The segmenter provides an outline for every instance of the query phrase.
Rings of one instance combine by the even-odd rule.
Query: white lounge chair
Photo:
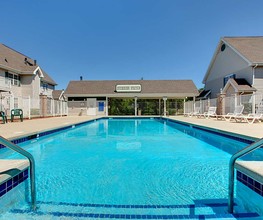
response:
[[[247,116],[243,115],[235,117],[235,120],[238,122],[242,122],[242,121],[246,122],[250,124],[252,124],[256,121],[260,122],[262,121],[259,121],[263,119],[263,105],[260,105],[257,110],[255,114],[248,114]]]
[[[187,116],[189,117],[196,116],[199,114],[200,114],[200,112],[201,108],[199,107],[195,107],[194,111],[189,113],[185,113],[184,116],[188,117]]]
[[[228,120],[230,121],[232,119],[236,119],[234,118],[239,117],[243,115],[242,113],[244,109],[244,106],[242,105],[238,105],[240,106],[236,106],[234,111],[233,113],[229,113],[226,115],[222,115],[219,117],[225,118],[223,119]]]
[[[217,107],[209,107],[207,112],[205,112],[202,114],[198,114],[197,117],[201,118],[202,117],[207,118],[207,119],[211,117],[216,117],[217,116],[216,113]]]

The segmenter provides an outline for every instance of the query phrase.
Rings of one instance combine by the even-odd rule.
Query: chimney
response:
[[[34,66],[38,65],[37,64],[37,60],[34,60]]]
[[[80,81],[84,80],[83,79],[82,75],[81,77],[80,75]]]

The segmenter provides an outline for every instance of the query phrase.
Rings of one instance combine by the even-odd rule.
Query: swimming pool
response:
[[[118,208],[113,214],[130,215],[144,214],[149,216],[153,215],[179,214],[175,212],[175,207],[181,207],[181,211],[194,205],[201,207],[191,215],[204,214],[218,214],[216,209],[221,209],[219,214],[226,213],[226,205],[219,205],[226,203],[228,190],[228,164],[232,153],[249,144],[237,139],[231,139],[227,137],[167,120],[150,118],[146,119],[122,119],[102,119],[43,137],[18,144],[33,154],[36,162],[37,184],[37,197],[39,212],[74,212],[70,209],[79,209],[78,213],[89,213],[112,214],[113,208]],[[21,212],[17,209],[13,210],[13,214],[27,212],[27,204],[20,200]],[[20,156],[4,149],[1,157],[20,158]],[[262,160],[261,151],[252,158],[246,156],[246,159],[257,160]],[[214,204],[206,207],[205,203]]]

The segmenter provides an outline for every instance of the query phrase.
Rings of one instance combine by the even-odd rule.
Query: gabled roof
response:
[[[124,93],[118,93],[114,90],[116,90],[116,85],[141,85],[141,92],[133,93],[127,93],[133,96],[142,96],[148,94],[154,94],[157,96],[168,94],[172,94],[176,95],[177,94],[181,96],[184,94],[186,96],[198,96],[198,91],[195,85],[192,80],[109,80],[105,81],[70,81],[66,90],[65,91],[66,96],[72,96],[77,95],[75,96],[101,95],[105,95],[120,96]],[[125,97],[128,94],[126,93]]]
[[[16,72],[33,72],[37,67],[38,66],[34,65],[34,60],[27,56],[10,48],[3,44],[0,44],[0,67],[7,67],[7,69],[10,69]]]
[[[249,84],[245,79],[238,79],[230,78],[226,84],[222,91],[223,93],[227,93],[226,92],[230,85],[234,88],[235,92],[253,92],[257,90]]]
[[[57,84],[46,72],[42,70],[43,75],[43,79],[42,77],[41,81],[46,82],[52,85],[57,85]]]
[[[2,68],[7,70],[12,71],[18,74],[35,74],[37,70],[39,70],[40,67],[36,64],[36,60],[35,60],[3,44],[0,44],[0,68]],[[43,73],[43,81],[45,81],[53,85],[56,85],[56,83],[48,74],[44,72],[42,68],[41,67],[40,72]]]
[[[200,94],[195,98],[198,99],[207,99],[210,94],[211,94],[211,90],[202,90]]]
[[[217,55],[219,52],[222,45],[222,44],[226,44],[229,47],[235,52],[245,61],[248,63],[248,66],[263,66],[263,36],[257,36],[253,37],[225,37],[221,38],[218,44],[213,56],[206,73],[203,79],[203,83],[206,83],[205,82],[208,77],[210,70],[211,69],[213,65]]]
[[[262,66],[263,62],[263,37],[261,36],[257,36],[259,37],[224,37],[222,40],[226,43],[231,46],[241,55],[249,61],[250,65],[261,64]]]
[[[64,90],[54,90],[53,89],[52,94],[53,99],[58,100],[60,100],[64,93]]]

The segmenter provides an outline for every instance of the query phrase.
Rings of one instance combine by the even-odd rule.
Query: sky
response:
[[[0,34],[0,42],[36,60],[40,66],[58,83],[57,89],[66,89],[70,80],[79,80],[81,75],[86,80],[138,80],[142,78],[146,80],[170,80],[189,79],[193,80],[198,89],[203,87],[202,81],[217,46],[221,37],[228,36],[263,36],[263,0],[257,0],[112,0],[7,0],[0,0],[1,9],[0,18],[1,29]]]

